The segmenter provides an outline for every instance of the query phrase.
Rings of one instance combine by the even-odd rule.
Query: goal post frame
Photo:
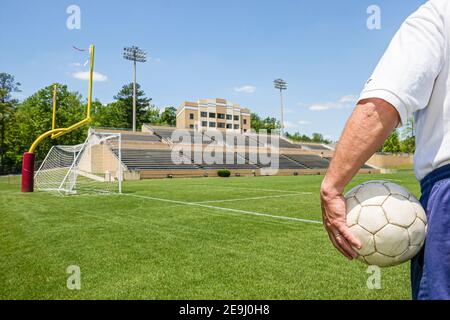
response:
[[[67,173],[61,182],[61,183],[58,189],[61,190],[69,175],[70,174],[72,173],[75,165],[79,158],[82,154],[82,149],[74,159]],[[86,145],[91,136],[92,135],[88,133],[88,137],[87,138],[83,144],[83,147],[84,149]],[[44,164],[43,162],[42,166]],[[48,155],[47,156],[48,158]]]
[[[69,133],[91,122],[91,109],[92,99],[93,81],[94,69],[95,47],[92,43],[89,48],[90,54],[89,83],[87,108],[85,119],[78,122],[67,128],[55,128],[56,124],[56,100],[57,88],[55,84],[53,92],[52,117],[52,129],[46,132],[37,138],[30,147],[29,151],[24,154],[22,165],[22,184],[21,188],[22,192],[34,192],[34,174],[35,150],[42,141],[49,137],[55,139],[61,136]]]
[[[124,177],[123,171],[127,169],[122,162],[122,137],[121,133],[100,133],[89,129],[88,136],[83,144],[68,146],[61,145],[52,147],[34,177],[37,190],[51,192],[56,192],[63,195],[67,195],[81,193],[104,193],[121,194]]]

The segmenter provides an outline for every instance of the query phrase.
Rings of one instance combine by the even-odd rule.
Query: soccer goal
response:
[[[35,175],[34,181],[36,190],[56,192],[65,195],[81,193],[122,193],[123,167],[121,156],[121,134],[105,133],[98,133],[90,130],[87,139],[83,144],[71,146],[55,146],[51,149]]]

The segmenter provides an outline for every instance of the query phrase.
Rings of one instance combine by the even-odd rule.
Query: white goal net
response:
[[[71,146],[54,146],[50,151],[37,172],[36,172],[34,181],[36,189],[40,191],[51,191],[66,195],[70,194],[85,193],[122,193],[123,167],[121,159],[121,134],[102,133],[98,133],[90,131],[86,140],[83,144]]]

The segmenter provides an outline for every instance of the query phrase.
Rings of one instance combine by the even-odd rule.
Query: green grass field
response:
[[[367,278],[366,267],[358,262],[348,262],[333,249],[322,226],[312,222],[321,220],[318,190],[323,176],[300,177],[215,178],[152,180],[124,183],[124,195],[83,195],[64,197],[43,193],[21,194],[17,183],[7,178],[0,179],[0,299],[410,299],[409,265],[382,270],[382,290],[369,290],[366,285]],[[380,179],[389,180],[403,185],[418,196],[419,188],[411,171],[403,171],[393,175],[360,175],[352,182],[352,186],[368,180]],[[70,291],[66,286],[68,275],[65,268],[74,264],[81,268],[81,291]]]

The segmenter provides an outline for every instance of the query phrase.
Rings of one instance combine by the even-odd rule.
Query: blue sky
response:
[[[88,82],[75,78],[75,73],[87,71],[82,65],[88,57],[72,49],[72,45],[86,49],[91,42],[96,45],[96,72],[104,76],[103,81],[95,81],[94,96],[104,103],[110,102],[122,85],[132,80],[132,64],[122,59],[122,47],[129,45],[137,45],[149,53],[150,61],[138,67],[138,80],[147,94],[158,107],[177,106],[183,101],[204,98],[225,98],[250,108],[262,116],[279,116],[279,98],[273,86],[273,79],[281,77],[289,83],[286,98],[286,126],[289,131],[310,134],[317,131],[337,140],[355,100],[396,31],[406,17],[426,0],[317,0],[313,1],[299,0],[139,0],[117,1],[97,0],[93,1],[77,0],[8,1],[0,0],[0,72],[12,73],[22,84],[22,93],[17,97],[22,98],[54,82],[66,83],[72,91],[77,91],[86,96]],[[381,9],[381,30],[369,30],[366,26],[368,5],[377,4]],[[81,30],[70,30],[66,27],[67,9],[72,4],[81,8]]]

